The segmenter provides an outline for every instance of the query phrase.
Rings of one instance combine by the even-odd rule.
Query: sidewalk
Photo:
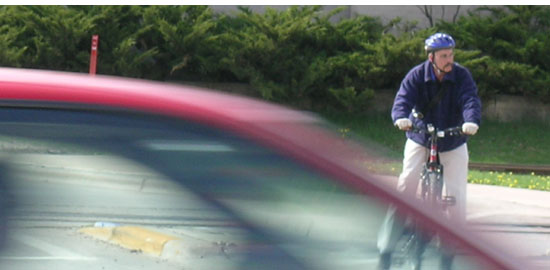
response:
[[[544,191],[496,186],[473,184],[468,184],[467,197],[467,217],[470,222],[484,222],[508,224],[521,225],[529,225],[548,226],[550,229],[550,192]]]
[[[537,190],[532,190],[489,185],[473,184],[467,184],[467,218],[469,222],[476,224],[489,224],[526,225],[547,226],[550,231],[550,192]],[[397,180],[397,176],[380,176],[392,186],[396,186]]]
[[[494,234],[505,233],[510,237],[510,232],[515,238],[520,231],[529,233],[528,237],[535,237],[535,240],[529,240],[538,245],[536,250],[529,250],[530,254],[542,254],[550,248],[539,243],[540,234],[550,234],[550,192],[475,184],[467,184],[467,219],[469,223],[481,230],[493,232]],[[179,185],[165,179],[151,171],[145,170],[141,165],[122,160],[105,160],[102,156],[87,155],[55,155],[25,154],[18,160],[13,160],[15,166],[23,169],[24,173],[32,175],[19,175],[29,179],[39,179],[53,182],[58,181],[72,182],[77,181],[81,184],[145,191],[157,192],[178,191]],[[199,258],[206,256],[224,260],[227,246],[225,242],[213,243],[200,238],[204,233],[181,235],[179,239],[160,237],[157,245],[151,248],[153,254],[160,254],[161,258]],[[133,249],[146,250],[151,244],[151,240],[156,234],[147,230],[121,226],[117,228],[99,228],[83,229],[88,231],[88,235],[100,238],[107,238],[113,242],[131,241]],[[380,176],[381,180],[394,188],[397,181],[397,176]],[[58,177],[59,170],[63,171],[63,177]],[[524,242],[524,238],[519,239]]]

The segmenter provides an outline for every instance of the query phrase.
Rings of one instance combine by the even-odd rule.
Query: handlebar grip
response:
[[[409,131],[416,133],[428,133],[427,130],[424,129],[417,126],[413,125]]]
[[[451,127],[453,128],[449,128],[445,129],[445,136],[460,136],[464,135],[464,134],[461,127]]]

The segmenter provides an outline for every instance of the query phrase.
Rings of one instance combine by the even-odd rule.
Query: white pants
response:
[[[459,147],[450,151],[440,152],[440,161],[443,167],[443,178],[445,184],[444,195],[450,196],[454,196],[456,200],[456,205],[449,207],[450,216],[454,219],[461,222],[465,220],[466,208],[466,196],[467,180],[469,156],[468,155],[467,144],[464,144]],[[419,183],[421,172],[426,161],[429,150],[425,147],[409,139],[408,139],[405,145],[403,165],[403,170],[399,178],[397,189],[402,192],[416,194]]]
[[[451,218],[461,223],[465,223],[466,205],[466,194],[468,167],[469,156],[468,155],[467,144],[463,145],[450,151],[440,152],[440,161],[443,166],[445,187],[444,194],[448,196],[454,196],[456,200],[456,205],[449,207],[449,213]],[[427,160],[429,150],[425,147],[409,139],[408,139],[405,145],[403,164],[403,170],[399,177],[397,188],[399,191],[409,193],[415,195],[417,191],[423,166]],[[390,206],[379,232],[377,245],[380,253],[392,252],[403,231],[403,217],[396,217],[396,209]]]

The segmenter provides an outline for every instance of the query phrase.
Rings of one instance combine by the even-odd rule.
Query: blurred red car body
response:
[[[337,135],[317,125],[310,124],[322,122],[317,116],[249,98],[187,86],[105,76],[94,76],[48,71],[0,68],[0,101],[3,107],[16,108],[42,108],[84,110],[95,108],[114,112],[121,111],[137,112],[154,115],[158,115],[195,122],[237,134],[256,142],[318,171],[362,194],[373,196],[387,203],[391,203],[416,215],[429,227],[436,230],[442,235],[459,243],[490,264],[492,269],[528,269],[527,263],[511,258],[499,248],[484,242],[470,232],[441,219],[440,215],[422,207],[416,200],[402,196],[375,174],[367,174],[353,163],[357,160],[368,161],[376,158],[352,142],[345,142]]]

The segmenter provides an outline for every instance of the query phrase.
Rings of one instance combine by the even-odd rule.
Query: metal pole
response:
[[[92,36],[91,47],[90,64],[89,71],[90,75],[94,75],[96,74],[97,56],[97,51],[98,47],[99,37],[98,35],[94,35]]]

